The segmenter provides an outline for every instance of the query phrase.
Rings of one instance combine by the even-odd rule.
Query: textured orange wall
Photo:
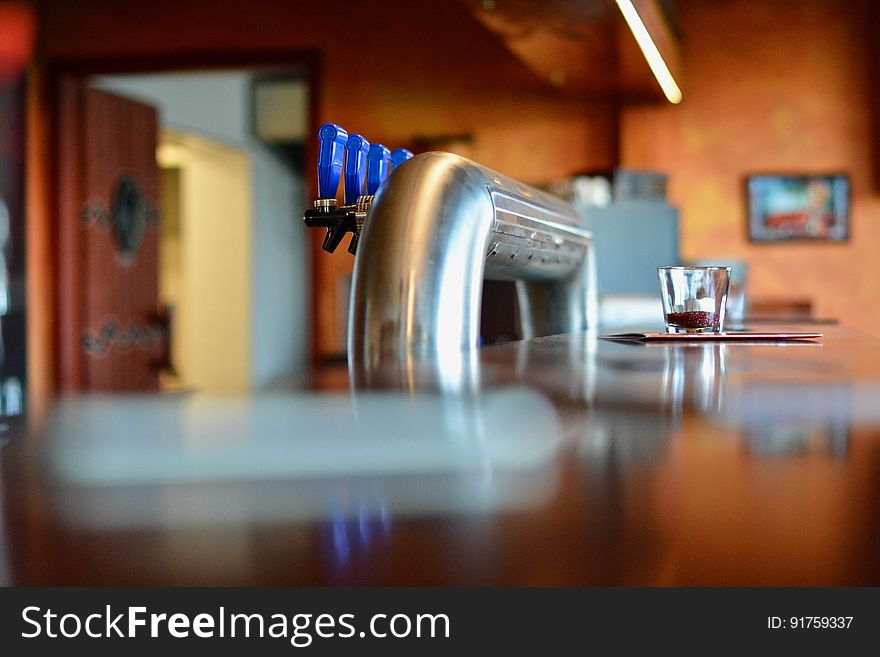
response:
[[[621,115],[621,163],[626,167],[659,169],[670,173],[670,198],[681,210],[682,255],[686,258],[744,258],[750,265],[749,292],[752,298],[811,298],[817,315],[838,318],[847,325],[867,324],[880,333],[880,255],[880,196],[873,184],[872,154],[880,135],[872,134],[873,112],[868,59],[880,57],[880,45],[868,41],[868,2],[828,0],[686,0],[678,3],[683,39],[683,102],[677,107],[626,108]],[[852,186],[851,241],[845,244],[750,244],[747,239],[743,177],[750,172],[849,172]]]

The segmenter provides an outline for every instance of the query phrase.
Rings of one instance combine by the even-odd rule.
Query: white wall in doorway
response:
[[[253,301],[251,278],[252,202],[251,167],[245,151],[187,134],[162,131],[158,159],[162,169],[176,172],[177,184],[163,186],[165,215],[160,262],[160,295],[174,306],[172,345],[172,360],[179,373],[174,385],[212,393],[241,393],[251,388],[252,357],[251,318]],[[169,230],[174,212],[173,220],[180,230]],[[170,198],[172,189],[176,198]]]

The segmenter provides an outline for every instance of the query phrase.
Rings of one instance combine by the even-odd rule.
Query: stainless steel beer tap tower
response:
[[[375,189],[366,189],[369,202],[350,203],[364,177],[346,177],[346,206],[336,208],[335,196],[342,165],[341,149],[335,154],[322,136],[322,159],[319,163],[319,179],[326,180],[314,209],[306,212],[305,225],[329,229],[325,247],[332,252],[348,230],[353,233],[351,250],[356,252],[350,307],[348,344],[349,360],[355,370],[395,367],[406,363],[457,361],[478,345],[482,279],[515,280],[524,338],[589,330],[595,326],[598,315],[592,237],[578,213],[563,200],[510,179],[466,159],[450,153],[429,152],[408,159],[401,157],[386,178],[382,172],[372,177]],[[343,129],[328,123],[321,130],[335,139],[331,146],[343,143]],[[359,210],[364,214],[361,221],[351,220]],[[356,171],[358,162],[353,162],[346,171]]]

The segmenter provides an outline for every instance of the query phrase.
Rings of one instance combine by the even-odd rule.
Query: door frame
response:
[[[54,366],[52,388],[55,393],[75,393],[84,390],[81,348],[81,316],[79,268],[81,260],[78,218],[81,210],[78,192],[82,187],[82,152],[79,129],[82,112],[78,102],[78,91],[88,78],[98,75],[203,72],[237,69],[257,73],[301,75],[309,85],[308,134],[317,134],[322,75],[321,56],[318,50],[276,50],[221,53],[169,53],[158,56],[142,56],[51,59],[45,66],[47,119],[49,124],[46,180],[50,191],[48,224],[52,293],[51,311],[54,316],[51,360]],[[307,250],[309,279],[307,285],[312,302],[318,299],[318,282],[313,269],[321,242],[311,234]],[[316,314],[313,308],[307,328],[310,361],[315,358]],[[305,162],[317,162],[317,140],[307,139],[304,151]],[[312,191],[317,186],[316,168],[306,166],[304,171],[306,188]]]

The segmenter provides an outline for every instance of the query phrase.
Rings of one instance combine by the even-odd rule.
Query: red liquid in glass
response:
[[[667,313],[666,320],[668,324],[681,328],[692,329],[713,327],[716,322],[716,313],[708,311],[686,311],[688,312]]]

